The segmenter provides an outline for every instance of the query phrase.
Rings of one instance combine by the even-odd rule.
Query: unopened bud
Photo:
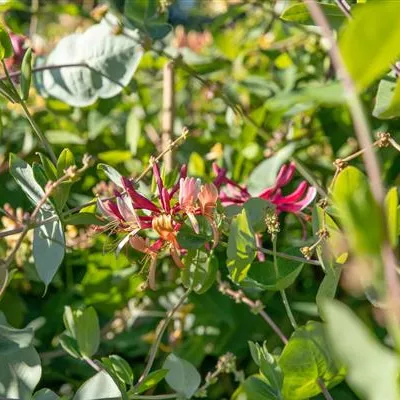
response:
[[[265,219],[265,221],[267,228],[268,233],[273,236],[280,232],[280,227],[278,215],[274,212],[269,212],[271,213],[268,213]]]
[[[306,246],[304,248],[303,246],[300,250],[304,257],[308,260],[310,260],[312,256],[312,249],[310,247]]]
[[[224,355],[220,357],[217,363],[217,370],[221,371],[223,373],[231,373],[235,371],[236,371],[236,359],[235,355],[229,352]]]
[[[378,132],[377,135],[378,142],[378,146],[381,148],[387,147],[390,145],[390,141],[391,137],[390,133],[386,132]]]

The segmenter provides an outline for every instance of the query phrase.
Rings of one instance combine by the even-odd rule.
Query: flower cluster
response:
[[[199,227],[196,216],[201,215],[207,219],[213,231],[213,247],[218,243],[218,231],[215,221],[214,212],[218,198],[218,190],[213,183],[201,184],[199,179],[187,177],[187,167],[183,166],[180,172],[180,179],[169,191],[164,185],[158,165],[154,163],[153,168],[154,177],[157,183],[159,202],[155,203],[138,192],[130,179],[121,177],[121,187],[124,191],[115,191],[115,200],[98,201],[98,208],[108,221],[105,229],[110,229],[114,232],[126,234],[119,244],[117,250],[117,255],[128,242],[131,247],[149,257],[151,261],[149,271],[149,285],[154,289],[155,277],[155,268],[158,255],[161,251],[168,250],[175,263],[179,268],[184,267],[180,257],[185,254],[185,249],[181,249],[176,236],[187,218],[190,222],[194,231],[199,234]],[[139,234],[148,229],[157,234],[158,239],[152,240]]]
[[[306,181],[302,181],[294,191],[287,195],[282,195],[282,188],[288,184],[293,178],[296,168],[294,162],[282,166],[278,174],[274,185],[266,189],[257,196],[260,198],[266,200],[275,205],[277,212],[289,212],[297,214],[309,205],[314,199],[316,195],[316,189],[308,184]],[[223,205],[237,204],[241,205],[252,197],[247,188],[240,185],[227,177],[227,171],[214,163],[213,168],[216,175],[214,183],[218,188],[225,188],[220,193],[220,200]]]

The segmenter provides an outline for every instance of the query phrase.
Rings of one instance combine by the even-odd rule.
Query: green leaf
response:
[[[111,376],[104,371],[100,371],[95,375],[84,383],[78,390],[72,400],[89,400],[121,398],[121,392],[117,385],[114,381]]]
[[[307,6],[304,4],[294,4],[286,8],[281,15],[280,18],[285,21],[294,22],[307,25],[316,25],[308,10]],[[346,18],[342,11],[341,11],[339,7],[333,4],[328,4],[318,3],[327,18],[331,26],[338,28],[343,22]]]
[[[253,263],[247,275],[248,279],[245,283],[250,286],[255,285],[258,289],[276,291],[285,289],[292,285],[302,270],[304,264],[278,257],[277,256],[278,276],[276,275],[274,265],[272,260],[268,260],[266,261]],[[290,255],[298,255],[298,248],[294,249],[287,249],[283,252]]]
[[[369,188],[366,176],[355,167],[345,167],[338,175],[333,187],[331,194],[333,206],[333,210],[339,217],[342,225],[347,233],[347,237],[352,249],[356,251],[358,255],[362,255],[375,256],[380,254],[384,233],[383,226],[378,208]]]
[[[126,142],[132,154],[135,155],[137,154],[137,148],[141,133],[141,126],[140,121],[137,117],[133,109],[128,116],[128,117],[126,125]]]
[[[65,333],[64,333],[59,336],[59,341],[62,348],[70,355],[75,358],[76,358],[80,359],[82,356],[79,351],[78,345],[76,339],[70,336]]]
[[[283,373],[284,378],[282,392],[284,398],[300,400],[314,396],[321,392],[317,380],[321,379],[329,389],[342,381],[344,377],[343,370],[339,370],[337,365],[329,351],[322,323],[311,321],[304,326],[298,327],[291,336],[280,357],[278,363]]]
[[[108,151],[102,152],[98,154],[98,158],[102,161],[108,164],[113,164],[115,165],[126,161],[131,160],[132,156],[131,152],[127,150],[110,150]]]
[[[57,180],[57,170],[55,166],[52,162],[47,156],[42,153],[37,153],[39,156],[43,167],[45,172],[48,179],[49,180],[53,181],[53,182]]]
[[[123,29],[129,36],[123,34],[117,35],[112,32],[115,19],[109,14],[107,19],[98,24],[93,25],[83,33],[75,33],[60,40],[55,48],[46,59],[45,65],[58,65],[75,63],[88,65],[91,69],[85,66],[64,68],[57,70],[46,70],[40,73],[37,82],[41,93],[45,96],[52,96],[73,106],[82,107],[92,104],[99,98],[111,98],[118,94],[129,83],[141,60],[143,53],[139,40],[137,31]]]
[[[324,85],[314,86],[310,85],[300,89],[287,92],[285,91],[279,93],[266,101],[265,106],[268,111],[273,112],[285,112],[290,116],[293,110],[297,113],[296,108],[300,105],[305,108],[308,109],[314,108],[320,105],[330,106],[343,104],[346,100],[342,84],[337,82],[332,83],[328,83]]]
[[[97,165],[97,169],[103,171],[112,182],[116,184],[119,188],[123,188],[121,179],[123,179],[121,175],[117,170],[110,166],[106,164],[101,163]]]
[[[261,375],[252,375],[245,380],[239,387],[232,396],[232,400],[282,400],[283,398],[272,389]]]
[[[246,211],[243,209],[241,213],[233,217],[230,229],[227,251],[227,265],[231,277],[234,282],[239,282],[244,280],[251,265],[256,255],[256,245],[254,233],[250,225]]]
[[[209,223],[205,217],[200,215],[195,217],[198,223],[199,229],[199,234],[195,233],[192,226],[188,220],[182,226],[178,233],[177,238],[180,245],[183,248],[191,250],[196,249],[204,248],[204,245],[212,240],[212,231]]]
[[[67,148],[63,149],[63,150],[58,158],[57,163],[57,172],[58,178],[64,176],[65,172],[64,172],[67,168],[75,165],[75,159],[73,154],[71,150]]]
[[[49,285],[57,271],[63,260],[65,251],[65,239],[62,224],[54,211],[47,211],[42,208],[39,212],[38,217],[39,222],[52,217],[56,219],[41,225],[34,229],[33,246],[33,256],[36,269],[41,280],[45,283],[46,287]]]
[[[282,372],[275,358],[268,351],[265,342],[262,347],[258,343],[249,342],[250,351],[253,359],[256,364],[260,367],[260,372],[266,380],[270,386],[275,392],[279,399],[281,398],[281,390],[283,382],[283,377]]]
[[[97,218],[95,214],[85,212],[81,212],[72,215],[64,219],[64,223],[67,225],[93,225],[102,226],[106,223]]]
[[[218,269],[218,258],[212,253],[199,250],[189,251],[184,261],[185,267],[181,272],[181,279],[185,287],[191,287],[195,292],[200,294],[206,292],[212,285],[215,281]]]
[[[333,300],[335,297],[337,289],[340,279],[343,266],[332,264],[334,265],[329,265],[325,272],[325,275],[318,289],[316,297],[316,302],[320,315],[324,320],[323,308],[323,304],[328,300]]]
[[[167,13],[162,14],[158,14],[157,3],[153,0],[142,0],[137,2],[125,1],[124,9],[124,13],[131,22],[140,29],[150,35],[153,40],[161,39],[167,35],[171,30],[172,27],[166,23],[168,17]]]
[[[266,218],[268,212],[274,212],[275,207],[267,201],[260,198],[251,198],[244,203],[243,206],[246,211],[247,217],[248,215],[249,222],[254,232],[264,232],[266,228],[265,218]]]
[[[5,58],[11,57],[13,54],[13,48],[10,37],[4,27],[0,25],[0,60],[2,60]]]
[[[0,396],[8,398],[23,400],[31,400],[33,392],[40,379],[42,370],[39,356],[32,344],[33,335],[32,328],[27,328],[20,330],[11,327],[5,319],[2,313],[0,313],[0,343],[1,353],[0,357],[1,361],[0,374]],[[8,350],[3,346],[8,342]]]
[[[35,180],[32,168],[23,160],[18,157],[14,154],[10,153],[9,163],[10,167],[10,172],[11,174],[18,184],[26,194],[35,207],[41,200],[45,195],[44,191],[40,185]],[[44,204],[42,208],[45,209],[49,209],[51,205]]]
[[[385,199],[385,203],[387,222],[389,232],[389,238],[391,245],[395,248],[398,243],[398,204],[399,206],[398,192],[396,187],[392,187],[388,192]]]
[[[187,398],[191,398],[200,386],[201,380],[201,376],[193,365],[187,361],[180,358],[173,354],[170,354],[167,358],[164,363],[163,368],[169,370],[165,378],[165,379],[169,386],[173,389],[178,393],[185,396]]]
[[[109,366],[120,381],[127,385],[131,385],[133,381],[134,376],[131,368],[126,360],[121,357],[117,355],[111,355],[107,358],[102,358],[103,363],[105,363]]]
[[[350,387],[362,398],[368,400],[398,400],[400,396],[398,381],[399,363],[397,355],[386,347],[380,344],[377,340],[353,312],[343,304],[337,301],[326,302],[324,307],[324,311],[326,318],[326,330],[329,343],[338,359],[344,364],[347,369],[347,373],[346,380]]]
[[[151,372],[140,384],[139,384],[134,393],[139,394],[144,392],[156,386],[161,380],[165,378],[169,371],[166,369],[162,369]]]
[[[39,382],[41,375],[41,362],[38,354],[32,345],[28,347],[12,353],[1,355],[0,382],[0,396],[22,400],[31,400],[32,394],[33,391]]]
[[[195,152],[191,152],[189,159],[188,166],[188,175],[191,176],[196,176],[200,177],[204,176],[205,172],[205,163],[203,158],[199,153]]]
[[[46,136],[48,140],[51,144],[61,145],[70,144],[82,145],[86,144],[86,139],[82,137],[83,136],[72,132],[64,130],[47,130],[46,132]]]
[[[353,17],[343,29],[340,39],[340,50],[346,66],[359,91],[361,91],[366,88],[389,69],[391,63],[395,62],[396,58],[400,55],[400,49],[398,45],[400,38],[400,28],[399,24],[400,10],[396,2],[379,2],[371,1],[360,7],[354,8]]]
[[[379,84],[374,107],[372,114],[375,117],[381,119],[390,119],[396,117],[400,115],[400,82],[397,78],[393,72],[391,72],[382,79]]]
[[[32,344],[33,338],[33,328],[17,329],[7,325],[0,325],[0,355],[11,353],[26,348]]]
[[[26,52],[23,59],[21,67],[21,80],[20,84],[21,88],[21,97],[23,100],[27,100],[29,96],[29,92],[31,84],[32,74],[32,50],[30,47]]]
[[[61,398],[55,393],[49,389],[44,388],[35,393],[32,399],[33,400],[57,400]]]
[[[87,307],[81,314],[75,318],[75,324],[76,338],[80,352],[84,356],[90,358],[97,352],[100,342],[100,330],[98,317],[96,312],[93,307]]]
[[[292,143],[287,145],[277,152],[276,154],[260,163],[253,171],[249,176],[248,187],[249,192],[253,195],[258,195],[261,191],[274,184],[278,173],[281,167],[289,158],[293,153],[295,149],[295,145],[296,144]]]
[[[75,338],[76,336],[76,320],[75,313],[71,308],[70,306],[65,306],[64,308],[63,319],[64,325],[67,331]]]
[[[134,2],[130,1],[125,1],[124,9],[124,13],[128,18],[136,21],[141,23],[156,16],[157,12],[157,3],[152,0],[142,0]]]

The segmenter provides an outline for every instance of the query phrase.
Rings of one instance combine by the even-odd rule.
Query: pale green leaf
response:
[[[96,312],[93,307],[87,307],[81,314],[76,316],[75,321],[75,330],[76,338],[80,352],[84,356],[90,358],[97,352],[100,342],[100,330],[98,317]]]
[[[134,111],[132,111],[129,115],[127,120],[126,127],[126,142],[132,154],[135,155],[137,154],[137,150],[138,144],[140,138],[141,130],[141,124]]]
[[[398,22],[400,17],[400,8],[396,2],[384,1],[371,1],[360,7],[354,8],[353,17],[344,28],[339,41],[341,53],[345,63],[346,67],[360,92],[366,88],[378,78],[390,69],[391,62],[392,64],[400,54],[400,48],[398,44],[400,41],[400,26]]]
[[[313,18],[312,18],[306,5],[300,3],[298,4],[289,5],[283,12],[280,17],[283,21],[295,22],[307,25],[315,25]],[[320,7],[330,23],[334,27],[339,27],[346,18],[340,8],[334,4],[326,4],[320,3]]]
[[[166,381],[170,387],[180,394],[186,396],[186,398],[191,398],[194,394],[200,385],[201,381],[201,377],[199,373],[193,365],[187,361],[178,357],[174,354],[170,354],[165,361],[163,365],[163,369],[167,369],[168,372],[165,378]]]
[[[100,371],[95,375],[84,383],[78,390],[72,400],[80,400],[115,399],[121,398],[121,394],[120,390],[117,385],[111,377],[111,376],[104,371]]]
[[[351,388],[362,398],[368,400],[398,400],[400,396],[398,381],[399,363],[397,355],[384,346],[379,343],[351,310],[341,303],[337,301],[326,302],[324,308],[324,312],[326,319],[326,329],[327,335],[330,345],[338,359],[344,364],[347,369],[347,374],[346,379]]]
[[[137,31],[127,31],[132,38],[122,34],[118,35],[113,34],[112,30],[111,15],[100,23],[93,25],[83,33],[75,33],[60,40],[55,48],[46,59],[45,65],[80,64],[86,64],[93,69],[82,66],[43,71],[37,82],[40,82],[39,89],[43,95],[55,97],[73,106],[82,107],[92,104],[99,98],[110,98],[121,92],[122,88],[128,84],[137,68],[143,54],[143,51],[138,41]]]
[[[54,211],[48,211],[41,209],[38,217],[38,221],[42,221],[52,217],[57,218],[52,221],[41,225],[34,229],[33,249],[33,255],[36,269],[40,278],[45,283],[46,288],[52,280],[63,260],[65,251],[65,239],[62,225]]]

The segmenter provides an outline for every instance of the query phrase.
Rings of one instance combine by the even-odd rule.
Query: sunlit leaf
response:
[[[372,334],[351,310],[341,303],[337,301],[334,301],[325,303],[324,312],[326,319],[326,330],[330,345],[338,359],[344,364],[347,369],[347,373],[346,380],[353,390],[366,400],[397,400],[400,396],[400,392],[398,382],[399,363],[397,355],[381,344],[374,338]]]
[[[361,7],[357,7],[354,11],[353,18],[348,21],[341,34],[339,43],[341,52],[347,69],[360,91],[366,88],[376,79],[389,70],[391,62],[392,64],[400,54],[400,49],[398,45],[400,38],[400,27],[398,23],[400,15],[400,9],[395,2],[382,2],[370,1]]]
[[[297,328],[290,338],[281,355],[278,362],[284,377],[282,390],[284,398],[292,398],[298,400],[306,399],[316,395],[322,391],[318,383],[318,379],[322,380],[328,388],[335,386],[344,379],[344,375],[343,370],[340,370],[329,351],[322,323],[312,321],[303,326]]]

